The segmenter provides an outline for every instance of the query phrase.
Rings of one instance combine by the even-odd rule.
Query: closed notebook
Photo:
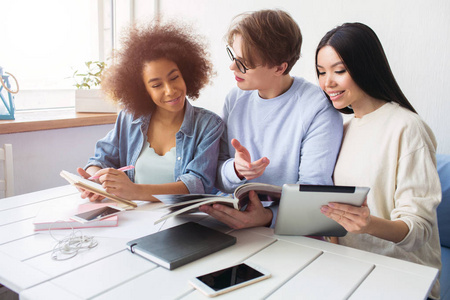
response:
[[[127,243],[127,246],[130,251],[152,261],[165,268],[171,270],[203,257],[232,245],[236,243],[236,237],[218,231],[193,222],[189,222],[133,240]]]

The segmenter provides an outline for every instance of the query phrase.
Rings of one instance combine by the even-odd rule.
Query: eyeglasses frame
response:
[[[228,45],[227,44],[226,49],[227,53],[232,62],[233,61],[234,61],[238,69],[241,73],[245,74],[247,70],[251,69],[249,68],[247,68],[241,60],[237,59],[232,48]]]

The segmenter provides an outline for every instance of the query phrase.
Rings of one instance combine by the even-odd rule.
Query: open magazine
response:
[[[154,222],[156,224],[174,216],[186,213],[190,213],[198,211],[199,206],[204,205],[211,205],[215,203],[218,203],[232,207],[238,210],[245,210],[249,200],[249,192],[253,190],[257,193],[259,198],[264,206],[267,207],[275,204],[279,202],[281,195],[282,188],[279,186],[262,183],[247,183],[236,188],[233,195],[194,194],[172,195],[152,195],[165,204],[162,208],[169,210],[169,213]]]

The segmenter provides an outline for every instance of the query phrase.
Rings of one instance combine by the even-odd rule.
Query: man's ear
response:
[[[279,76],[283,75],[288,66],[288,63],[287,62],[283,62],[281,65],[277,66],[276,67],[276,73],[274,73],[278,76]]]

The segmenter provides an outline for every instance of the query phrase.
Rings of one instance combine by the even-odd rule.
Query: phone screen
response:
[[[197,277],[197,279],[201,281],[208,286],[214,290],[217,291],[251,280],[259,277],[264,276],[264,274],[247,265],[243,263],[238,265],[211,273]]]
[[[101,219],[117,213],[122,211],[122,210],[112,207],[108,206],[107,206],[81,213],[76,215],[75,216],[86,221],[92,221]]]

